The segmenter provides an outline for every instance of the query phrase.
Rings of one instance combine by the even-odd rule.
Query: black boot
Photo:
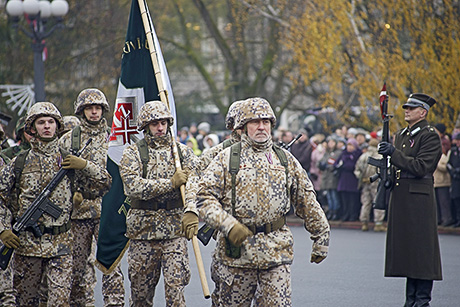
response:
[[[407,278],[406,285],[406,300],[404,306],[405,307],[415,307],[416,297],[416,280],[411,278]]]
[[[433,289],[433,280],[427,280],[417,279],[416,281],[417,285],[416,294],[416,298],[415,307],[426,307],[430,306],[432,287]]]

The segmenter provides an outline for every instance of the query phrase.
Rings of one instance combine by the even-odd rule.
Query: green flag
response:
[[[121,76],[119,82],[113,117],[113,121],[109,143],[107,168],[112,177],[112,186],[109,192],[103,198],[99,233],[96,256],[98,268],[104,273],[111,273],[122,258],[124,253],[128,247],[129,241],[125,236],[126,228],[126,215],[130,207],[129,202],[124,194],[122,181],[119,172],[118,165],[125,147],[134,142],[133,140],[143,138],[142,133],[137,130],[137,116],[140,109],[146,101],[160,100],[158,89],[144,27],[139,7],[138,0],[133,0],[132,2],[126,38],[122,51]],[[171,113],[176,118],[174,99],[166,68],[159,44],[145,0],[143,0],[147,9],[150,30],[154,38],[154,43],[162,80],[168,95]]]

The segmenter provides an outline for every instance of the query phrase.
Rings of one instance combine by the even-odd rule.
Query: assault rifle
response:
[[[383,155],[382,159],[376,159],[372,157],[368,157],[368,164],[377,167],[377,173],[369,178],[371,183],[375,181],[380,178],[380,181],[378,185],[376,198],[373,202],[373,207],[376,209],[380,209],[385,210],[387,205],[387,190],[391,189],[392,183],[391,179],[390,156],[388,155]],[[386,91],[386,83],[384,83],[380,96],[380,103],[381,115],[383,124],[382,137],[382,141],[386,142],[390,142],[389,126],[389,122],[392,116],[387,113],[388,105],[388,97]]]
[[[13,233],[17,235],[26,228],[31,230],[35,237],[41,237],[43,234],[37,223],[38,220],[45,212],[56,219],[61,215],[62,209],[51,202],[48,198],[65,176],[70,170],[61,168],[23,214],[15,223],[12,228]],[[6,270],[11,258],[13,252],[13,248],[9,248],[2,244],[0,248],[0,269]],[[86,143],[82,149],[75,154],[78,158],[92,140],[91,137]]]
[[[198,230],[197,237],[205,246],[206,246],[209,242],[215,231],[216,230],[206,224],[205,224]],[[292,141],[287,144],[285,144],[281,142],[279,146],[284,149],[289,150],[292,145],[302,136],[302,134],[298,134]]]

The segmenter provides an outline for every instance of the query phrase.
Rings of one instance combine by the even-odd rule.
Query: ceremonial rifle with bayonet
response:
[[[215,229],[206,224],[205,224],[198,230],[197,237],[205,246],[206,246],[209,242],[215,231]],[[284,149],[289,150],[292,145],[303,135],[299,133],[296,137],[287,144],[285,144],[281,142],[279,146]]]
[[[376,209],[380,209],[385,210],[387,206],[387,191],[391,188],[392,184],[391,176],[390,157],[389,155],[383,155],[382,159],[376,159],[372,157],[368,157],[368,164],[377,167],[377,173],[369,178],[371,183],[379,179],[380,179],[377,190],[377,194],[375,199],[373,202],[373,207]],[[392,116],[388,114],[388,98],[386,90],[386,83],[384,83],[382,90],[380,94],[380,104],[381,116],[383,125],[382,136],[382,142],[390,142],[389,123]]]
[[[19,235],[20,232],[29,228],[36,238],[41,237],[43,234],[37,222],[40,217],[45,213],[46,213],[56,219],[61,215],[62,209],[51,202],[48,198],[65,176],[72,169],[64,169],[61,167],[60,169],[47,185],[27,209],[24,213],[13,225],[12,230],[15,235]],[[13,252],[13,248],[9,248],[2,244],[0,248],[0,268],[6,270],[11,258]],[[82,149],[74,155],[78,157],[92,141],[91,137],[86,143]]]

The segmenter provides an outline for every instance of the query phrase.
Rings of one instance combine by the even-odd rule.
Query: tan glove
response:
[[[228,238],[233,245],[237,246],[237,247],[241,245],[244,240],[246,240],[247,237],[252,236],[253,236],[253,233],[244,225],[240,223],[236,223],[230,231],[228,235]]]
[[[313,263],[319,264],[321,262],[327,257],[325,256],[320,256],[312,253],[311,255],[311,259],[310,262]]]
[[[82,203],[84,199],[81,193],[81,192],[78,191],[74,193],[73,198],[73,205],[77,207],[78,206]]]
[[[16,249],[17,248],[20,246],[20,242],[19,237],[14,234],[12,230],[4,230],[0,235],[0,239],[7,248],[12,248]]]
[[[185,212],[183,216],[181,222],[181,231],[184,236],[189,240],[198,233],[198,225],[199,221],[198,217],[195,213],[191,212]]]
[[[72,155],[68,155],[64,160],[62,163],[62,168],[65,169],[72,169],[81,170],[85,168],[87,164],[87,162],[85,159]]]
[[[177,170],[173,176],[172,176],[171,180],[173,188],[176,189],[187,182],[188,176],[187,172],[183,170]]]

